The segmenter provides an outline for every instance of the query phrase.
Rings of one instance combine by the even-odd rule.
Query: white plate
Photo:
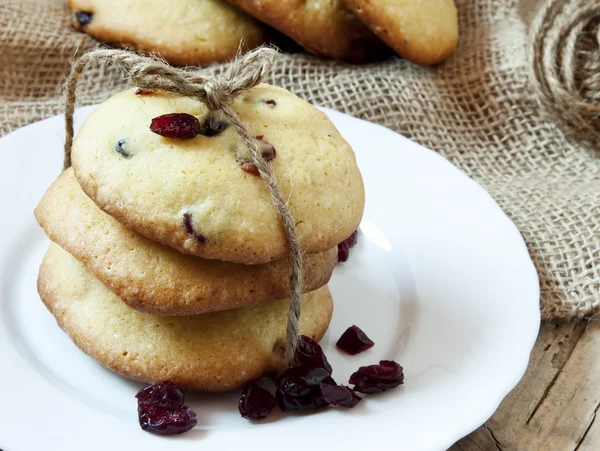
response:
[[[41,303],[36,291],[37,268],[48,243],[31,213],[46,188],[59,174],[62,160],[63,122],[59,116],[26,127],[0,139],[0,172],[2,216],[0,242],[1,317],[0,322],[0,446],[4,451],[137,449],[146,451],[171,450],[252,450],[371,449],[374,444],[391,444],[393,449],[420,450],[442,450],[487,421],[502,399],[521,379],[539,328],[539,285],[535,270],[518,230],[482,188],[438,155],[389,130],[331,110],[325,110],[357,153],[367,192],[367,204],[358,245],[351,253],[350,261],[336,268],[331,284],[336,306],[332,324],[322,343],[333,366],[335,380],[343,383],[357,367],[392,358],[405,367],[405,385],[383,394],[370,396],[352,411],[334,408],[310,415],[275,415],[264,424],[251,424],[237,414],[237,395],[191,395],[188,402],[198,413],[198,426],[188,434],[166,438],[142,432],[137,423],[135,392],[142,386],[112,374],[76,349]],[[376,343],[374,348],[358,356],[348,357],[335,350],[335,340],[351,324],[359,324]],[[92,108],[82,108],[78,113],[80,121]]]

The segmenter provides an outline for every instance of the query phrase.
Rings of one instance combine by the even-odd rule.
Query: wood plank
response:
[[[546,424],[540,414],[547,416],[548,406],[561,410],[554,402],[559,400],[553,392],[562,372],[569,361],[588,325],[584,322],[570,322],[568,323],[551,323],[543,325],[531,356],[529,365],[525,375],[520,383],[501,404],[498,410],[485,426],[457,443],[451,450],[475,450],[479,449],[492,450],[537,450],[553,431],[556,421],[552,421]],[[565,396],[574,395],[575,388],[571,386],[571,393]],[[580,380],[584,377],[579,373]],[[587,351],[581,351],[578,355]]]
[[[548,324],[543,327],[535,348],[533,358],[524,378],[505,403],[501,405],[498,411],[489,421],[488,425],[505,449],[524,450],[537,450],[549,434],[554,424],[548,417],[540,414],[547,412],[546,404],[550,395],[554,393],[555,384],[578,344],[581,337],[585,330],[585,323]]]
[[[591,423],[588,428],[587,433],[583,436],[578,448],[576,448],[576,451],[596,451],[600,450],[600,418],[596,421],[596,416],[600,413],[597,409]]]
[[[449,449],[452,451],[485,451],[496,450],[501,451],[502,449],[494,439],[487,426],[483,426],[458,442]]]
[[[582,335],[575,349],[560,374],[552,390],[530,424],[537,429],[543,424],[552,426],[539,448],[546,450],[573,450],[581,448],[582,444],[597,437],[597,425],[593,436],[589,431],[594,427],[596,416],[600,403],[600,321],[592,321]]]

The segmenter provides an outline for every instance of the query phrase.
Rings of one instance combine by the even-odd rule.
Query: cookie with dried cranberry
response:
[[[180,251],[201,257],[247,264],[261,264],[285,258],[288,252],[287,237],[266,185],[253,170],[246,148],[235,130],[197,101],[163,93],[137,96],[132,89],[109,98],[87,118],[74,141],[72,159],[75,175],[84,191],[97,205],[129,228]],[[302,250],[308,254],[327,251],[348,237],[357,227],[362,217],[365,197],[363,184],[353,150],[324,113],[286,90],[267,85],[262,85],[243,93],[231,105],[255,139],[272,168],[283,196],[287,200],[295,219]]]
[[[227,1],[283,33],[311,52],[323,56],[335,59],[341,59],[353,62],[361,62],[376,58],[385,53],[386,47],[347,7],[342,0],[307,0],[300,2],[296,0],[227,0]]]
[[[269,32],[267,27],[237,8],[221,0],[179,0],[171,2],[155,0],[66,0],[72,11],[72,23],[75,28],[105,42],[132,47],[144,51],[156,53],[173,64],[190,65],[201,65],[228,60],[235,56],[241,44],[246,50],[259,46],[269,39]]]
[[[184,388],[208,391],[222,391],[234,389],[267,373],[282,370],[287,318],[288,299],[282,299],[250,307],[200,315],[173,317],[156,316],[131,309],[97,279],[79,262],[56,244],[52,244],[47,252],[41,265],[38,280],[38,290],[43,301],[61,327],[79,348],[105,366],[121,375],[141,382],[154,383],[172,379]],[[333,306],[329,289],[325,286],[302,297],[303,307],[300,323],[301,333],[319,340],[324,334],[330,322]]]
[[[50,187],[35,210],[36,218],[50,239],[58,244],[80,261],[90,271],[132,308],[151,313],[166,315],[190,315],[243,307],[288,296],[290,271],[287,260],[280,260],[261,265],[244,265],[200,258],[178,252],[128,229],[115,219],[98,208],[83,192],[73,174],[72,169],[68,169]],[[337,260],[335,248],[322,253],[306,254],[304,261],[304,292],[316,290],[328,282]]]
[[[371,29],[375,33],[399,54],[408,60],[423,65],[437,64],[448,58],[455,51],[458,41],[458,23],[456,7],[453,0],[344,0],[360,19],[364,21]]]

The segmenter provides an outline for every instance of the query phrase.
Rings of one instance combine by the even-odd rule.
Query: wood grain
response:
[[[600,403],[600,317],[591,321],[583,320],[576,322],[548,323],[542,326],[525,375],[519,384],[505,399],[487,423],[451,447],[450,451],[528,451],[533,450],[556,451],[600,451],[600,420],[596,421]]]

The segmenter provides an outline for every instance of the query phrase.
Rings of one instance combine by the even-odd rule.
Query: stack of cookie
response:
[[[232,126],[195,100],[167,94],[128,90],[105,101],[83,124],[72,148],[73,167],[65,171],[45,194],[34,214],[52,243],[42,263],[37,285],[41,298],[76,345],[104,365],[123,376],[149,383],[172,379],[187,388],[212,391],[233,389],[266,373],[282,370],[290,277],[286,236],[263,180],[252,169],[244,145]],[[231,106],[260,144],[296,221],[304,258],[304,291],[300,333],[320,340],[327,328],[334,308],[327,284],[337,260],[337,245],[357,228],[364,208],[364,188],[352,149],[322,112],[285,90],[261,84],[238,97]],[[196,137],[187,140],[161,136],[157,118],[173,115],[196,118],[201,126]]]
[[[457,11],[453,0],[402,0],[391,3],[387,0],[311,0],[299,2],[295,0],[176,0],[167,3],[157,0],[67,0],[71,9],[74,27],[108,43],[115,43],[157,53],[173,64],[199,65],[230,60],[239,49],[252,49],[266,42],[281,42],[272,27],[311,52],[325,57],[360,62],[372,60],[388,53],[387,44],[400,55],[419,64],[434,64],[445,60],[456,48],[458,37]]]

